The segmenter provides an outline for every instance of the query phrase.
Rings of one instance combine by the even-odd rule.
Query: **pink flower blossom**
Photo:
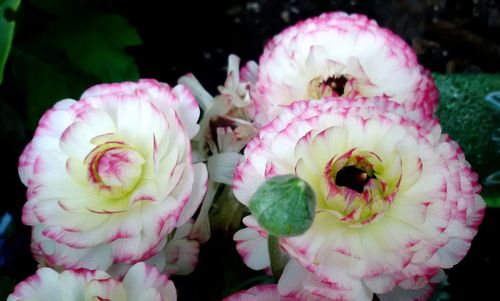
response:
[[[198,257],[200,249],[200,243],[195,239],[191,239],[189,236],[193,228],[193,220],[190,221],[178,228],[172,233],[165,238],[164,247],[154,256],[145,261],[147,265],[155,267],[161,272],[170,275],[187,275],[193,272],[198,262]],[[118,263],[113,265],[106,271],[110,274],[117,277],[123,277],[132,266],[125,263]]]
[[[385,96],[391,100],[401,104],[408,110],[420,110],[427,115],[432,115],[437,105],[437,91],[429,72],[419,65],[415,53],[403,40],[387,29],[379,27],[376,22],[362,15],[335,12],[308,19],[288,28],[273,38],[267,45],[259,61],[259,68],[254,93],[252,93],[251,113],[259,124],[264,125],[281,111],[283,107],[296,100],[317,99],[330,96],[359,97]]]
[[[136,83],[131,82],[98,85],[87,90],[78,101],[68,99],[60,101],[42,117],[33,139],[21,155],[19,162],[19,174],[24,184],[28,187],[27,196],[28,200],[23,209],[23,223],[33,226],[32,249],[37,260],[44,264],[60,268],[75,268],[106,269],[113,263],[122,262],[132,264],[152,257],[163,248],[167,234],[188,221],[197,209],[206,190],[207,172],[204,163],[192,163],[190,140],[198,131],[197,121],[200,113],[197,103],[189,91],[182,84],[173,88],[153,80],[142,80]]]
[[[284,295],[311,294],[334,300],[371,300],[373,293],[383,296],[389,294],[400,296],[399,290],[412,293],[425,288],[440,274],[443,268],[450,268],[464,257],[483,217],[485,204],[479,195],[480,187],[477,182],[477,176],[471,169],[458,145],[442,134],[438,122],[418,112],[405,113],[403,106],[384,98],[362,99],[331,98],[323,101],[303,101],[295,102],[261,130],[258,136],[247,145],[244,156],[235,170],[233,186],[235,197],[246,206],[255,191],[267,178],[283,174],[295,174],[310,184],[317,196],[317,210],[312,227],[299,237],[280,238],[280,246],[290,257],[295,266],[286,267],[277,288]],[[251,215],[243,220],[248,227],[236,233],[237,248],[247,265],[255,269],[266,269],[270,264],[265,251],[256,252],[266,247],[266,234]]]
[[[13,293],[8,296],[7,301],[36,300],[60,300],[69,301],[92,300],[137,300],[160,301],[175,301],[177,297],[175,286],[166,276],[159,273],[155,268],[149,267],[143,263],[139,263],[134,265],[121,281],[113,278],[104,272],[97,270],[67,270],[59,273],[50,268],[41,268],[32,276],[17,285]]]

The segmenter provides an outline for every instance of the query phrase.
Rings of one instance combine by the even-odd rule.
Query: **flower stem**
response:
[[[279,237],[274,235],[270,234],[268,236],[268,247],[270,259],[272,273],[275,280],[277,282],[281,276],[283,272],[285,265],[287,261],[287,257],[283,254],[281,250],[279,241]]]

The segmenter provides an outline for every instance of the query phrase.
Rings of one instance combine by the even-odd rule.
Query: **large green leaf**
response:
[[[444,131],[450,135],[454,140],[458,142],[463,149],[467,159],[478,172],[482,173],[487,172],[488,174],[498,167],[500,167],[500,162],[493,160],[497,147],[495,143],[492,139],[492,135],[496,129],[500,127],[500,113],[491,107],[485,98],[489,93],[500,90],[500,74],[458,74],[442,75],[434,74],[434,78],[440,93],[439,106],[437,113]]]
[[[46,35],[47,39],[52,39],[54,47],[62,50],[66,53],[69,60],[73,65],[88,75],[96,78],[104,82],[130,80],[134,80],[138,79],[139,75],[138,69],[132,57],[126,53],[126,48],[130,46],[139,46],[142,42],[136,30],[128,24],[127,20],[118,15],[90,15],[83,18],[83,20],[77,23],[72,20],[62,19],[52,25]]]
[[[137,80],[139,76],[138,69],[132,57],[127,54],[126,48],[130,46],[136,46],[142,43],[137,31],[128,24],[127,20],[117,15],[91,14],[83,14],[76,18],[69,15],[56,19],[50,23],[45,31],[40,35],[14,48],[12,57],[13,71],[14,78],[25,94],[27,105],[27,115],[29,126],[33,129],[36,125],[43,112],[60,99],[69,98],[78,98],[87,87],[102,82],[116,82],[128,80]]]
[[[483,74],[453,74],[445,75],[433,74],[434,78],[440,93],[439,106],[437,113],[444,132],[449,134],[462,148],[467,159],[471,164],[474,170],[479,173],[480,179],[484,189],[483,195],[489,207],[500,207],[500,194],[498,185],[492,185],[485,181],[489,176],[500,170],[500,147],[498,137],[494,138],[500,130],[500,110],[492,95],[496,91],[500,91],[500,74]]]
[[[78,70],[71,68],[63,63],[53,61],[37,55],[27,48],[14,48],[12,54],[12,63],[15,68],[12,68],[13,78],[23,89],[24,95],[27,101],[27,116],[29,128],[35,128],[43,112],[50,108],[56,101],[66,98],[77,98],[84,90],[88,86],[92,83],[92,80],[81,75]]]
[[[15,26],[15,22],[13,17],[18,8],[20,4],[21,0],[0,0],[0,85],[3,80],[3,71],[9,54],[14,33]]]

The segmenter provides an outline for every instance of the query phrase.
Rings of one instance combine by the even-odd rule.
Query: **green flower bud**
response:
[[[270,233],[276,236],[281,237],[295,236],[304,233],[312,224],[314,218],[316,207],[316,197],[314,192],[308,183],[294,175],[279,175],[269,179],[260,186],[251,198],[249,205],[250,210],[257,220],[261,227]]]

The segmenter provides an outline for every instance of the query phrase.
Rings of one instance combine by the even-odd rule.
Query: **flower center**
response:
[[[117,141],[102,143],[92,150],[92,151],[87,157],[85,161],[88,168],[88,180],[96,187],[99,192],[111,197],[119,197],[127,193],[133,189],[142,175],[142,167],[145,161],[141,154],[133,148],[123,142]]]
[[[324,180],[323,187],[325,198],[326,208],[323,209],[332,213],[342,221],[356,227],[362,226],[370,223],[379,218],[391,204],[399,185],[400,174],[395,177],[388,177],[384,172],[384,167],[380,158],[374,153],[352,149],[341,156],[332,158],[327,164],[324,174]]]
[[[344,75],[338,76],[334,75],[325,79],[320,78],[322,77],[317,77],[310,81],[308,89],[308,96],[313,99],[319,99],[330,96],[343,96],[345,87],[349,79]]]
[[[358,168],[355,166],[343,166],[337,173],[335,179],[335,184],[338,186],[344,186],[349,188],[359,193],[363,192],[365,186],[371,178],[374,178],[374,176],[370,176],[367,172],[362,169]]]

